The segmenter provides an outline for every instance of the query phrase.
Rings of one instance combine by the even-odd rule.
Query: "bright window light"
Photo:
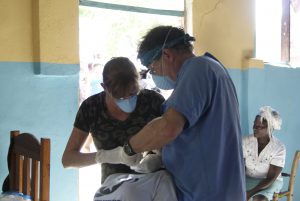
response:
[[[256,49],[255,47],[256,53],[256,57],[265,61],[266,62],[281,62],[281,12],[281,0],[257,0],[256,3]]]

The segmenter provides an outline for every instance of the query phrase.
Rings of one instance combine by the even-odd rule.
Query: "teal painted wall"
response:
[[[66,200],[69,201],[76,201],[78,193],[78,170],[63,169],[61,162],[61,157],[66,143],[69,136],[78,107],[78,73],[79,65],[49,64],[53,69],[67,67],[66,69],[70,69],[70,75],[41,75],[35,74],[35,65],[30,63],[0,62],[0,136],[0,181],[2,182],[7,174],[6,157],[9,141],[9,131],[13,129],[19,129],[24,132],[29,132],[33,133],[39,137],[51,137],[51,200],[56,201]],[[298,88],[300,85],[300,69],[283,68],[274,66],[267,65],[264,69],[257,69],[253,68],[248,70],[228,69],[236,86],[239,99],[243,134],[246,135],[252,132],[252,122],[260,106],[265,105],[270,105],[279,111],[283,119],[283,123],[282,130],[274,134],[285,143],[287,150],[287,154],[285,171],[290,171],[291,165],[295,150],[300,149],[300,137],[298,132],[300,129],[300,108],[298,105],[300,102],[300,95]],[[294,200],[300,200],[300,180],[299,167],[298,169],[295,187],[295,195]]]
[[[266,65],[265,68],[261,69],[252,68],[247,70],[242,70],[229,69],[229,72],[232,77],[236,87],[240,103],[241,120],[243,135],[247,135],[252,133],[252,127],[254,119],[260,107],[264,105],[269,105],[276,109],[281,114],[283,121],[282,127],[280,131],[277,131],[273,134],[285,144],[287,151],[286,164],[284,170],[286,172],[290,172],[295,151],[300,149],[300,109],[299,105],[300,101],[300,95],[299,91],[300,83],[300,68],[292,69],[294,68],[288,68]],[[295,184],[294,200],[300,200],[300,163],[298,167]],[[285,180],[284,188],[287,189],[288,180]]]
[[[79,65],[42,63],[53,68],[63,68],[71,70],[69,75],[42,75],[35,74],[35,65],[31,63],[5,62],[0,62],[0,129],[0,183],[2,188],[2,182],[8,173],[6,162],[7,153],[9,142],[9,130],[21,130],[21,132],[27,132],[35,134],[38,137],[47,137],[51,138],[51,169],[50,176],[51,188],[50,197],[51,201],[73,201],[77,200],[76,185],[78,181],[78,170],[65,170],[61,164],[61,157],[72,127],[74,119],[78,106],[78,75]]]

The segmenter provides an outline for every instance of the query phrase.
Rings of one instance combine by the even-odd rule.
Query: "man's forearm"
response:
[[[129,143],[134,151],[137,153],[145,151],[150,151],[155,149],[159,149],[173,140],[181,133],[184,127],[186,120],[184,116],[172,108],[170,108],[160,117],[156,118],[149,123],[139,132],[130,139]]]
[[[165,120],[161,117],[160,117],[153,120],[146,125],[142,130],[132,137],[130,138],[129,142],[131,146],[136,153],[139,153],[145,151],[150,151],[155,149],[159,149],[172,140],[173,140],[173,138],[167,134],[167,124]]]

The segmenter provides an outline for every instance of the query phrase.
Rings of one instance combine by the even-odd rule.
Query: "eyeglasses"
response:
[[[151,75],[156,74],[157,74],[153,67],[151,65],[149,68],[149,72]]]
[[[140,91],[138,91],[134,93],[130,93],[129,96],[125,97],[122,97],[118,98],[114,97],[110,92],[107,92],[113,99],[118,100],[126,100],[138,95],[139,95]]]
[[[261,126],[255,125],[252,127],[257,130],[261,130],[267,128],[267,126],[265,125]]]
[[[148,68],[149,68],[149,70],[150,74],[155,75],[157,75],[158,74],[156,69],[155,71],[155,68],[158,68],[158,64],[161,68],[160,58],[156,60],[155,60],[150,64]]]

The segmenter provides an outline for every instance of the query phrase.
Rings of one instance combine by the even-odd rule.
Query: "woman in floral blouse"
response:
[[[259,113],[255,118],[253,128],[253,134],[243,137],[243,153],[245,161],[246,171],[246,178],[247,200],[260,201],[267,201],[272,199],[274,192],[279,192],[283,184],[281,173],[285,163],[286,151],[284,144],[279,140],[273,136],[273,130],[280,130],[282,121],[279,113],[269,106],[262,106]]]
[[[73,129],[63,155],[62,161],[64,168],[78,168],[100,163],[102,172],[101,177],[102,185],[96,193],[94,197],[94,201],[114,200],[123,201],[177,201],[175,190],[171,176],[163,167],[160,154],[154,151],[144,156],[141,153],[137,154],[128,155],[123,146],[129,137],[133,136],[149,122],[162,114],[162,110],[161,105],[165,99],[162,96],[154,91],[145,89],[140,90],[138,73],[134,65],[128,58],[122,57],[115,57],[106,63],[103,70],[103,83],[100,83],[104,91],[89,97],[81,104],[76,116]],[[84,153],[80,151],[90,132],[98,152]]]

